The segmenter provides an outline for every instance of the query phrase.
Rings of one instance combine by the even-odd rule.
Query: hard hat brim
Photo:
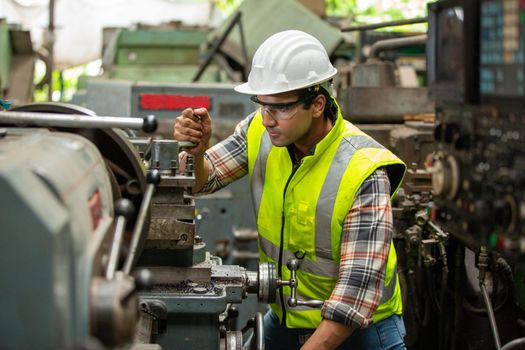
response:
[[[298,90],[322,83],[332,78],[337,74],[337,68],[333,67],[326,75],[319,77],[314,81],[304,82],[297,84],[291,84],[287,87],[280,88],[274,89],[256,89],[252,88],[248,82],[235,86],[234,89],[236,91],[243,94],[254,95],[270,95],[292,91]]]

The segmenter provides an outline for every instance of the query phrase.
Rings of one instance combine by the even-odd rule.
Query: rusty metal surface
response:
[[[16,55],[11,58],[11,70],[9,80],[10,78],[11,83],[5,97],[16,105],[28,103],[32,100],[33,89],[34,69],[36,60],[36,56],[29,54],[25,54],[21,55]]]
[[[338,98],[344,117],[349,120],[355,123],[402,123],[404,116],[409,115],[430,113],[434,113],[434,103],[428,98],[428,88],[410,88],[388,87],[350,87],[342,92]]]
[[[392,147],[391,142],[391,132],[398,128],[402,128],[404,124],[361,124],[357,123],[356,126],[361,130],[392,151],[396,151],[394,147]]]
[[[112,346],[128,343],[133,339],[138,316],[138,301],[137,297],[134,293],[135,285],[133,278],[120,272],[113,279],[109,280],[99,277],[93,278],[91,286],[90,326],[92,332],[107,345]]]
[[[385,62],[377,60],[370,60],[365,63],[356,65],[352,71],[351,80],[351,85],[353,88],[362,87],[392,87],[396,86],[395,66],[392,62],[386,61]]]
[[[169,204],[165,205],[157,205],[152,208],[152,215],[156,218],[170,218],[175,217],[179,219],[189,220],[193,220],[195,217],[195,207],[193,206],[177,204]]]
[[[434,123],[416,122],[407,122],[402,127],[393,129],[391,133],[391,145],[395,150],[397,155],[407,164],[409,168],[416,169],[424,169],[424,164],[427,156],[434,151]]]
[[[195,231],[195,204],[192,198],[185,198],[183,188],[172,188],[164,187],[158,189],[151,208],[151,222],[146,244],[146,249],[161,249],[165,250],[186,248],[190,248],[194,245]]]
[[[207,260],[206,262],[192,266],[191,268],[183,267],[148,267],[152,274],[152,277],[155,285],[177,284],[183,281],[189,281],[201,283],[210,283],[212,274],[211,263],[210,265]]]
[[[194,223],[190,223],[174,219],[166,219],[152,218],[148,238],[146,242],[146,248],[169,249],[178,249],[184,247],[193,247],[195,232],[195,227]]]
[[[403,184],[406,194],[430,192],[431,186],[431,175],[425,168],[425,162],[428,155],[433,152],[434,138],[434,122],[406,122],[402,124],[368,124],[358,125],[359,128],[388,148],[407,164],[408,168]]]
[[[421,193],[430,193],[432,186],[432,174],[426,170],[420,169],[408,169],[404,181],[404,186],[403,186],[406,195],[416,194]]]
[[[178,175],[180,176],[172,177],[163,177],[160,184],[159,183],[159,187],[176,187],[185,188],[192,187],[195,183],[195,178],[186,176]]]

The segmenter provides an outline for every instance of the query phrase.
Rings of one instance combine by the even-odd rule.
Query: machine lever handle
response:
[[[129,200],[124,198],[118,200],[115,204],[115,215],[117,216],[115,230],[111,250],[106,272],[106,278],[111,281],[114,277],[119,257],[121,244],[127,220],[129,220],[133,214],[134,210],[133,203]]]
[[[197,145],[195,143],[187,141],[177,141],[178,145],[180,149],[189,148],[193,148]]]
[[[161,176],[158,170],[155,169],[148,171],[146,179],[148,183],[138,214],[136,224],[132,235],[132,239],[129,251],[130,252],[126,259],[123,270],[124,274],[130,274],[132,269],[136,262],[138,249],[145,240],[147,232],[143,232],[143,230],[147,214],[150,208],[155,188],[161,182]]]
[[[120,128],[141,129],[147,133],[154,132],[157,128],[158,124],[154,116],[150,115],[144,118],[134,117],[98,116],[91,116],[72,114],[48,113],[11,111],[0,111],[0,124],[29,125],[48,127],[90,128]]]
[[[264,341],[265,337],[264,332],[264,320],[263,316],[261,312],[257,312],[254,318],[248,319],[246,326],[242,329],[242,333],[245,333],[249,328],[254,328],[253,334],[249,341],[247,345],[243,347],[243,350],[265,350],[265,345]]]
[[[290,307],[305,306],[313,308],[320,308],[324,305],[324,301],[320,300],[311,300],[305,301],[297,299],[296,295],[298,284],[296,273],[300,265],[301,261],[297,259],[293,258],[287,261],[287,266],[290,271],[291,275],[289,281],[280,281],[280,284],[283,285],[289,286],[291,291],[291,295],[287,302]]]

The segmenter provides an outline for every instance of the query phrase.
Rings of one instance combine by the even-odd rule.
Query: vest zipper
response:
[[[283,193],[283,202],[282,217],[280,239],[280,243],[278,265],[278,275],[279,279],[282,279],[282,271],[283,261],[282,263],[283,256],[284,234],[285,215],[284,212],[286,191],[291,180],[302,162],[302,159],[299,164],[293,164],[292,172],[287,181]],[[286,327],[286,311],[282,284],[279,288],[280,290],[280,299],[282,311],[282,318],[281,325]]]

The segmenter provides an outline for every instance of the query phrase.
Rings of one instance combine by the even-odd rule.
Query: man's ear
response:
[[[324,95],[320,94],[313,100],[312,106],[313,110],[312,110],[314,119],[315,118],[321,117],[323,116],[324,108],[326,104],[326,98]]]

